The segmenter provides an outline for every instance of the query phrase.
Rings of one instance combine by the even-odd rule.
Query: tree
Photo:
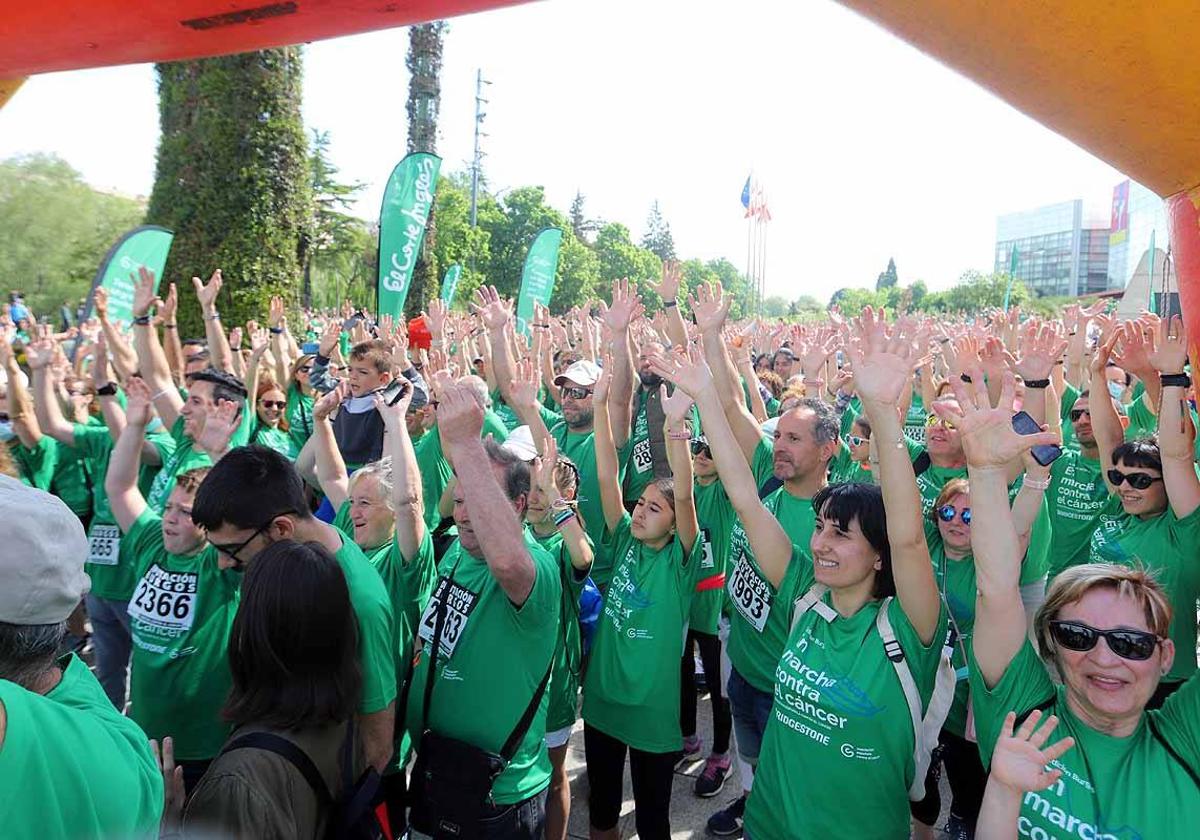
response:
[[[556,227],[566,231],[568,227],[566,218],[546,203],[543,186],[526,186],[510,190],[496,206],[497,212],[493,214],[484,214],[481,200],[478,224],[489,234],[490,256],[485,273],[486,282],[495,285],[501,294],[515,298],[518,292],[524,263],[529,247],[538,233],[545,228]]]
[[[856,315],[867,306],[878,307],[886,306],[886,295],[880,292],[859,288],[843,288],[835,291],[830,300],[830,306],[838,306],[844,313]]]
[[[642,247],[654,253],[661,261],[674,260],[676,256],[675,248],[669,225],[662,215],[657,200],[653,204],[647,222],[647,230],[642,241]]]
[[[568,218],[572,232],[581,243],[590,244],[592,238],[603,224],[597,220],[587,218],[584,210],[585,198],[579,189],[577,194],[573,200],[568,214]]]
[[[876,292],[888,288],[895,288],[898,284],[898,277],[895,263],[893,258],[889,258],[889,261],[886,270],[879,275],[876,282]]]
[[[137,199],[96,191],[83,182],[82,176],[65,161],[52,155],[35,154],[0,161],[0,277],[6,285],[3,292],[19,288],[36,315],[53,315],[66,299],[74,303],[85,296],[103,257],[120,236],[141,222],[145,205]]]
[[[773,295],[764,298],[762,308],[762,313],[764,317],[771,318],[782,318],[789,314],[789,303],[782,295]]]
[[[607,298],[611,293],[611,282],[618,279],[628,279],[634,282],[649,312],[654,312],[661,306],[661,302],[650,287],[650,282],[657,282],[661,274],[661,260],[651,252],[632,243],[628,228],[619,223],[611,222],[604,225],[597,234],[594,248],[599,261],[600,296]]]
[[[600,274],[598,258],[594,251],[576,237],[572,231],[566,231],[560,247],[557,276],[550,304],[551,311],[555,314],[560,314],[577,305],[583,306],[596,297]]]
[[[493,223],[500,215],[499,207],[493,198],[485,193],[479,196],[478,215],[486,224],[472,228],[470,224],[470,179],[461,173],[439,176],[435,200],[435,211],[438,221],[438,235],[434,248],[437,262],[444,270],[457,263],[463,268],[452,304],[464,306],[484,279],[490,257],[490,235],[487,224]],[[421,303],[427,307],[428,299]]]
[[[315,264],[320,263],[322,268],[345,263],[347,256],[352,256],[356,264],[365,246],[364,237],[370,238],[365,222],[347,213],[354,196],[364,187],[363,183],[343,184],[336,179],[339,169],[328,159],[329,133],[313,129],[310,158],[311,188],[313,199],[310,226],[302,238],[301,260],[303,273],[301,301],[304,306],[311,306],[313,297],[312,276]],[[350,271],[350,278],[360,273],[359,266],[353,265]]]
[[[925,310],[935,312],[949,312],[962,311],[978,313],[988,308],[1002,307],[1009,280],[1008,272],[986,274],[973,270],[962,273],[956,285],[945,291],[928,294],[925,298]],[[1032,296],[1023,282],[1013,282],[1009,305],[1024,305]]]
[[[300,47],[286,47],[236,55],[156,65],[159,82],[161,136],[157,156],[156,176],[146,220],[176,231],[165,274],[168,280],[184,281],[193,276],[207,278],[214,268],[222,268],[226,280],[218,306],[229,325],[264,316],[271,296],[278,293],[294,299],[299,286],[304,237],[312,218],[309,156],[301,115],[302,60]],[[183,337],[203,335],[203,326],[195,296],[182,293],[178,313]]]
[[[438,116],[440,105],[440,76],[444,35],[447,25],[444,21],[436,21],[410,27],[410,42],[406,62],[410,80],[406,110],[408,119],[408,152],[436,153]],[[437,294],[439,287],[439,264],[436,253],[437,237],[436,201],[427,219],[425,236],[420,256],[414,268],[412,280],[405,306],[406,315],[411,316],[421,311],[431,296]]]

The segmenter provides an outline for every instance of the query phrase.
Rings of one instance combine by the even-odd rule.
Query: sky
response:
[[[894,257],[902,285],[921,278],[933,289],[948,288],[966,269],[992,270],[997,215],[1076,198],[1103,211],[1124,175],[873,24],[828,0],[714,2],[710,0],[550,0],[453,19],[445,39],[439,143],[444,172],[467,168],[472,154],[476,70],[488,78],[483,167],[493,191],[542,184],[549,202],[565,213],[578,189],[590,217],[624,223],[639,240],[652,202],[659,202],[681,258],[727,257],[740,268],[746,264],[747,234],[739,193],[751,169],[765,187],[771,213],[766,256],[766,294],[824,299],[842,286],[869,286]],[[150,64],[34,76],[0,112],[0,159],[29,152],[55,152],[77,168],[96,187],[147,196],[152,188],[158,131],[156,81]],[[406,148],[406,28],[315,43],[305,48],[305,125],[330,132],[330,154],[343,179],[367,184],[354,211],[365,219],[377,216],[384,183]]]

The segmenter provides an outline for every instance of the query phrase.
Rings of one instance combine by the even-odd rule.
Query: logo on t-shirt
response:
[[[191,629],[194,619],[198,589],[198,573],[190,571],[175,572],[165,570],[154,562],[142,577],[128,606],[128,612],[140,632],[164,638],[178,638]]]
[[[637,555],[637,548],[635,543],[629,547],[624,558],[617,568],[604,599],[604,615],[611,622],[618,633],[622,632],[625,624],[635,613],[653,605],[653,601],[636,583],[632,571]],[[625,633],[629,638],[640,639],[650,639],[654,637],[647,631],[630,627]]]
[[[444,600],[446,607],[439,643],[440,652],[446,659],[451,657],[468,624],[470,617],[478,602],[479,595],[442,576],[421,618],[418,634],[427,646],[432,644],[438,614]]]

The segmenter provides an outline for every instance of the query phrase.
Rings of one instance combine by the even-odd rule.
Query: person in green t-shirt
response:
[[[861,415],[853,419],[849,432],[843,435],[844,446],[839,447],[838,452],[830,463],[829,476],[829,483],[854,482],[875,483],[869,457],[871,429],[869,419]]]
[[[207,530],[209,543],[218,551],[218,565],[223,569],[241,569],[252,563],[255,556],[273,542],[286,539],[319,543],[337,559],[346,578],[359,627],[359,658],[364,688],[359,708],[358,725],[368,763],[382,773],[393,754],[394,703],[398,692],[396,668],[397,640],[391,603],[381,577],[358,546],[337,529],[311,516],[303,482],[292,463],[276,451],[260,446],[241,446],[232,450],[217,462],[201,485],[192,508],[193,521]]]
[[[560,628],[554,652],[554,665],[547,690],[550,696],[546,727],[546,740],[551,766],[551,778],[547,796],[545,836],[550,840],[565,840],[569,821],[571,794],[565,763],[569,740],[577,718],[583,655],[578,603],[593,561],[594,551],[577,512],[578,468],[568,459],[558,455],[554,440],[546,440],[546,452],[534,459],[531,468],[531,490],[525,519],[537,542],[555,558],[561,576],[562,600],[560,608]]]
[[[444,444],[456,470],[453,515],[459,534],[438,563],[438,579],[433,595],[420,618],[417,634],[420,639],[404,722],[417,745],[410,820],[415,830],[427,835],[442,816],[435,807],[450,791],[439,790],[436,800],[427,786],[447,783],[424,772],[434,764],[432,732],[495,753],[516,733],[516,744],[482,805],[483,837],[541,837],[543,830],[546,789],[550,782],[550,765],[545,740],[549,696],[545,691],[560,630],[561,584],[556,560],[536,542],[521,523],[530,493],[528,465],[493,439],[480,440],[484,411],[473,388],[448,382],[440,388],[437,417]],[[414,534],[424,530],[424,538],[411,562],[432,562],[433,545],[428,529],[418,528],[412,516]],[[526,731],[519,733],[518,724],[532,710]]]
[[[1119,500],[1121,510],[1103,513],[1091,536],[1089,561],[1144,567],[1152,571],[1172,602],[1175,616],[1169,633],[1178,651],[1151,707],[1155,707],[1197,670],[1195,609],[1200,592],[1200,565],[1195,558],[1195,548],[1200,539],[1200,483],[1193,460],[1193,429],[1186,407],[1188,377],[1183,372],[1188,357],[1186,343],[1177,324],[1160,321],[1154,334],[1148,337],[1134,329],[1118,331],[1098,349],[1091,363],[1092,393],[1097,393],[1105,378],[1105,364],[1117,341],[1130,345],[1147,344],[1150,361],[1162,375],[1162,392],[1158,439],[1123,441],[1118,417],[1111,405],[1093,405],[1092,421],[1104,479],[1110,495]]]
[[[293,448],[285,415],[287,400],[285,393],[271,382],[264,382],[256,387],[255,413],[252,419],[248,442],[273,449],[286,457],[294,458],[299,451]],[[255,361],[252,354],[251,363]]]
[[[67,633],[67,621],[87,590],[88,580],[83,568],[89,545],[80,522],[63,501],[8,476],[0,475],[0,509],[5,512],[4,551],[0,551],[0,792],[0,817],[4,836],[16,840],[73,840],[84,837],[156,837],[163,808],[163,781],[147,739],[136,723],[117,712],[84,662],[75,655],[57,656]]]
[[[917,778],[916,734],[905,690],[891,663],[878,625],[889,621],[922,705],[929,701],[948,625],[923,536],[921,506],[897,408],[915,358],[915,338],[898,325],[890,335],[869,309],[857,328],[858,342],[850,348],[857,388],[876,437],[887,444],[879,447],[880,486],[851,483],[823,487],[812,500],[817,514],[809,544],[813,561],[795,564],[793,539],[759,497],[754,478],[728,421],[714,380],[706,365],[677,358],[660,372],[695,398],[721,478],[742,523],[760,569],[776,590],[797,566],[795,594],[802,596],[792,617],[790,633],[774,669],[773,702],[745,815],[745,834],[752,837],[907,837],[909,826],[908,794]],[[796,785],[806,773],[821,778],[821,784]]]
[[[222,745],[229,728],[219,715],[230,685],[226,652],[238,599],[240,573],[219,570],[215,551],[206,544],[204,531],[191,521],[195,493],[207,474],[207,467],[180,473],[161,517],[151,511],[137,485],[138,465],[144,445],[144,430],[152,415],[149,387],[134,377],[127,384],[126,423],[108,465],[104,488],[115,524],[120,527],[135,588],[128,605],[133,645],[131,676],[131,715],[154,740],[172,736],[187,790],[192,789]],[[199,443],[214,459],[219,459],[237,422],[232,403],[210,410]]]
[[[975,515],[971,529],[979,595],[968,662],[979,749],[985,766],[992,762],[995,747],[1013,720],[1037,709],[1060,719],[1059,733],[1075,741],[1051,763],[1062,776],[1048,786],[1008,800],[1011,835],[1063,837],[1065,825],[1073,837],[1189,837],[1200,818],[1200,788],[1195,781],[1200,765],[1200,678],[1193,676],[1156,711],[1149,707],[1179,650],[1169,636],[1172,608],[1162,589],[1147,570],[1109,564],[1085,564],[1065,570],[1055,579],[1034,622],[1043,662],[1029,642],[1019,590],[1021,552],[1008,508],[1004,462],[1037,444],[1055,442],[1051,432],[1021,436],[1012,431],[1009,412],[992,408],[984,396],[972,401],[962,388],[959,401],[964,413],[958,420],[967,455]],[[1056,685],[1047,672],[1048,664],[1062,681]],[[1103,421],[1097,425],[1097,438],[1103,440]],[[1174,402],[1169,387],[1164,403]]]
[[[585,754],[589,788],[589,822],[593,833],[610,832],[616,828],[621,809],[625,760],[628,751],[634,795],[637,832],[642,838],[670,837],[670,803],[674,768],[681,748],[679,645],[687,625],[703,548],[694,504],[688,421],[692,400],[679,389],[668,398],[664,384],[660,392],[672,479],[657,479],[645,488],[631,516],[626,512],[618,479],[618,456],[610,423],[610,389],[615,365],[608,354],[594,392],[596,465],[603,479],[600,489],[605,524],[604,539],[614,559],[614,569],[595,637],[584,684]]]

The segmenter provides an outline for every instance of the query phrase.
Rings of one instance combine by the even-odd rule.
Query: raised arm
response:
[[[980,369],[971,370],[972,384],[951,380],[960,411],[945,402],[935,404],[935,412],[959,428],[968,467],[973,515],[971,539],[977,579],[977,600],[973,649],[985,683],[990,687],[995,686],[1026,639],[1026,623],[1020,590],[1022,550],[1008,500],[1007,465],[1033,446],[1058,442],[1048,431],[1026,436],[1019,435],[1012,429],[1011,412],[1002,406],[1011,403],[1016,388],[1013,376],[1007,373],[1002,376],[1001,407],[992,408]]]
[[[1102,476],[1110,494],[1115,496],[1119,493],[1106,476],[1114,466],[1112,456],[1114,451],[1121,443],[1124,437],[1120,419],[1107,389],[1105,370],[1114,347],[1122,335],[1119,331],[1110,336],[1097,349],[1091,360],[1090,367],[1091,384],[1090,389],[1089,412],[1097,447]]]
[[[20,380],[24,375],[19,366],[11,345],[14,329],[11,325],[0,324],[0,361],[3,365],[7,374],[7,410],[17,438],[24,447],[31,449],[37,445],[42,436],[30,396]]]
[[[461,498],[473,530],[478,536],[485,562],[511,602],[519,608],[525,603],[534,585],[537,572],[524,541],[524,526],[497,478],[480,437],[483,419],[483,410],[472,387],[455,384],[443,391],[436,410],[440,435],[453,461],[457,476],[456,499]]]
[[[615,444],[618,449],[624,446],[631,434],[635,372],[631,348],[630,323],[642,310],[641,301],[629,279],[614,281],[612,287],[612,304],[604,312],[604,322],[612,333],[612,363],[614,367],[608,400],[610,419]]]
[[[63,415],[59,401],[53,392],[50,373],[50,368],[54,355],[54,346],[51,339],[41,337],[26,347],[26,358],[32,373],[32,386],[35,415],[42,432],[49,435],[64,445],[74,446],[74,426]]]
[[[689,304],[701,336],[701,346],[730,428],[748,464],[762,439],[759,425],[744,405],[740,380],[726,349],[722,331],[732,300],[724,296],[720,285],[709,284],[697,287],[695,296],[689,297]],[[757,387],[756,379],[748,383],[751,390]]]
[[[313,407],[313,434],[310,440],[315,461],[315,472],[319,486],[335,510],[345,502],[349,495],[349,475],[335,438],[331,417],[341,404],[350,394],[349,382],[345,382],[316,401]]]
[[[932,642],[939,622],[941,602],[924,533],[920,494],[904,437],[899,407],[904,389],[911,389],[911,376],[916,354],[916,335],[901,323],[889,329],[882,316],[869,307],[852,327],[853,339],[847,349],[854,368],[856,387],[871,426],[879,462],[877,480],[882,490],[894,582],[900,604],[921,641],[927,645]]]
[[[615,529],[625,514],[616,447],[614,441],[608,408],[613,366],[611,355],[605,354],[601,376],[594,386],[593,395],[594,416],[593,421],[596,468],[599,479],[601,501],[607,528],[611,531]]]
[[[1048,769],[1075,743],[1072,737],[1064,738],[1049,746],[1044,745],[1058,724],[1058,718],[1052,715],[1034,732],[1043,713],[1036,708],[1028,715],[1017,734],[1012,733],[1017,715],[1010,711],[1006,716],[991,758],[986,788],[976,827],[975,840],[1017,840],[1022,800],[1026,791],[1042,791],[1054,786],[1063,773],[1060,769]]]
[[[426,533],[422,481],[413,446],[406,424],[406,414],[413,395],[413,386],[405,380],[400,400],[390,407],[380,395],[374,397],[376,409],[383,418],[386,430],[385,443],[392,462],[393,478],[392,500],[396,524],[395,539],[403,561],[407,562],[417,557]]]
[[[205,324],[206,339],[210,354],[210,364],[219,370],[233,372],[232,350],[221,324],[216,302],[223,283],[221,270],[217,269],[213,272],[208,283],[204,284],[199,277],[192,277],[193,287],[200,305]]]
[[[129,376],[137,369],[138,360],[136,354],[124,340],[117,326],[109,320],[107,306],[108,301],[107,290],[101,286],[96,289],[93,296],[93,303],[101,328],[102,333],[105,337],[112,353],[114,367],[122,378]]]
[[[686,346],[688,342],[687,328],[678,306],[678,295],[682,279],[681,270],[678,262],[673,260],[664,260],[660,280],[654,289],[661,298],[666,316],[668,337],[673,346]]]
[[[149,386],[143,380],[133,377],[126,384],[126,424],[115,444],[105,479],[105,490],[114,518],[123,533],[127,533],[148,505],[138,487],[138,475],[146,425],[152,416]]]
[[[560,463],[556,442],[550,438],[546,443],[547,448],[535,459],[531,468],[531,483],[539,488],[556,518],[556,527],[563,540],[563,544],[567,549],[572,566],[581,577],[590,570],[594,559],[594,550],[577,514],[577,499],[560,498],[560,492],[555,483],[555,474]],[[563,518],[568,510],[573,510],[576,514]]]
[[[177,323],[178,291],[175,283],[171,283],[168,288],[168,292],[158,309],[158,313],[163,331],[163,344],[165,355],[176,385],[182,385],[185,381],[185,359],[183,353],[181,340],[179,336]]]
[[[740,334],[726,339],[726,350],[732,360],[738,375],[746,390],[749,394],[749,411],[756,423],[760,424],[765,422],[768,418],[768,413],[754,369],[752,356],[749,345]]]
[[[667,457],[674,483],[675,517],[677,534],[686,553],[690,552],[698,536],[699,528],[693,492],[693,468],[690,450],[690,441],[692,434],[690,427],[692,400],[683,390],[678,388],[668,397],[665,383],[659,386],[661,402],[664,412],[664,436],[666,440]],[[699,352],[693,351],[698,363]]]
[[[473,310],[479,315],[487,331],[491,352],[491,360],[490,365],[496,386],[507,404],[510,394],[509,388],[513,377],[513,360],[506,331],[512,320],[512,302],[502,298],[493,286],[482,286],[475,292],[475,301],[472,305]]]
[[[1011,506],[1014,527],[1017,533],[1020,552],[1023,558],[1027,551],[1033,527],[1041,511],[1050,479],[1050,467],[1039,464],[1027,451],[1024,455],[1024,480]],[[1061,437],[1052,432],[1057,438]]]
[[[510,385],[509,405],[523,423],[528,426],[535,446],[539,452],[546,452],[553,442],[543,419],[537,395],[538,387],[538,375],[531,360],[527,359],[516,365],[514,378]]]
[[[150,307],[161,304],[161,300],[155,295],[155,276],[143,266],[134,282],[134,343],[138,359],[138,369],[146,383],[150,387],[154,406],[166,426],[170,428],[179,416],[183,401],[177,390],[161,345],[157,331],[149,320]]]
[[[1152,349],[1147,356],[1162,384],[1162,399],[1158,419],[1159,431],[1158,435],[1164,485],[1172,511],[1178,519],[1185,518],[1200,506],[1200,483],[1193,460],[1193,452],[1195,432],[1187,402],[1189,388],[1184,370],[1188,357],[1188,339],[1180,316],[1159,321],[1152,336]]]
[[[712,373],[702,360],[676,353],[652,359],[651,366],[658,374],[694,399],[700,413],[700,420],[724,489],[745,530],[758,565],[769,582],[777,589],[782,583],[792,558],[792,543],[775,516],[762,504],[750,466],[732,432]]]

